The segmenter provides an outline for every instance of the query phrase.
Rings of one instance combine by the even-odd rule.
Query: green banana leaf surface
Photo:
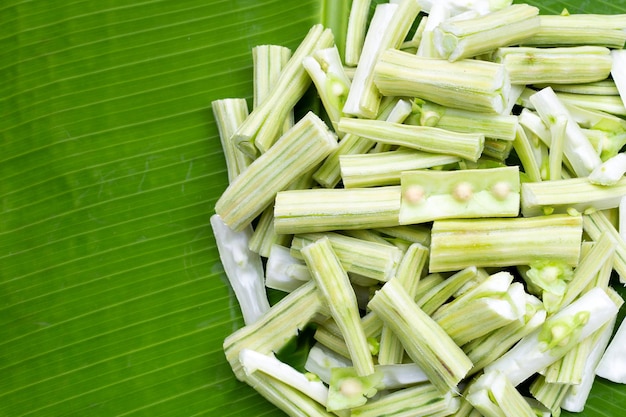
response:
[[[322,22],[334,28],[345,27],[350,0],[59,0],[2,0],[0,6],[0,416],[279,416],[283,414],[248,387],[235,379],[222,353],[223,338],[244,324],[238,306],[221,267],[209,221],[216,200],[227,186],[225,163],[210,104],[221,97],[252,97],[251,47],[268,42],[295,48],[313,23]],[[618,416],[626,412],[626,387],[597,379],[583,416]],[[626,13],[625,1],[545,1],[529,1],[547,13],[560,13],[564,6],[572,13]],[[336,34],[339,44],[343,35],[340,28]]]

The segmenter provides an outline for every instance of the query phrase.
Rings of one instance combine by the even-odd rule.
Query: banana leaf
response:
[[[145,0],[137,3],[119,0],[4,0],[0,5],[0,359],[0,416],[216,416],[274,416],[282,413],[234,377],[222,353],[222,340],[244,322],[222,270],[209,222],[215,202],[228,183],[225,164],[209,103],[225,96],[252,99],[251,47],[264,43],[278,43],[294,49],[313,23],[322,22],[337,29],[337,41],[341,43],[350,0]],[[615,416],[624,413],[626,387],[598,380],[583,416]],[[559,13],[564,6],[572,12],[626,13],[626,2],[548,1],[531,1],[547,13]]]

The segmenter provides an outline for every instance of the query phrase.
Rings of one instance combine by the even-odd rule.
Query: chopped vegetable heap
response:
[[[623,300],[613,286],[626,284],[626,49],[626,15],[605,16],[586,14],[541,15],[536,7],[504,0],[460,1],[393,0],[373,6],[369,0],[352,0],[344,47],[338,49],[332,30],[315,24],[294,52],[278,44],[254,47],[254,101],[250,112],[245,98],[225,98],[211,103],[225,155],[229,185],[217,202],[211,221],[223,267],[239,303],[245,325],[224,340],[224,351],[235,375],[290,416],[558,416],[562,410],[582,411],[596,376],[626,384],[626,326],[617,320]],[[306,363],[284,359],[283,349],[295,338],[306,352]],[[316,92],[319,112],[301,110],[306,91]]]

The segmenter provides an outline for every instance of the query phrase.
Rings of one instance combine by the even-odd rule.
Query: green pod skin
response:
[[[560,260],[572,266],[578,265],[582,238],[582,215],[548,215],[525,218],[446,219],[433,222],[429,268],[429,272],[456,271],[470,266],[495,267],[527,265],[539,259]]]
[[[215,210],[226,224],[236,231],[241,230],[251,223],[272,201],[277,193],[285,188],[292,182],[293,178],[304,174],[314,167],[333,151],[337,148],[337,138],[320,118],[310,111],[275,143],[273,147],[258,158],[228,186],[216,204]]]

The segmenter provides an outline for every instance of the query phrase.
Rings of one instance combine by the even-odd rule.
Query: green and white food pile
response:
[[[246,325],[224,340],[225,354],[235,375],[291,416],[535,416],[582,410],[596,375],[617,382],[626,383],[626,328],[612,338],[623,299],[610,285],[626,283],[626,214],[619,216],[626,207],[626,118],[626,15],[540,15],[536,7],[504,1],[445,1],[401,0],[372,6],[368,0],[353,0],[344,51],[339,52],[332,31],[316,24],[294,52],[275,44],[254,47],[254,103],[250,113],[245,99],[228,98],[212,102],[224,149],[230,184],[218,201],[211,221],[224,268],[240,305]],[[305,327],[315,332],[304,367],[286,363],[274,356]],[[294,109],[311,87],[322,100],[318,110],[296,118]],[[287,293],[270,307],[266,287]]]

